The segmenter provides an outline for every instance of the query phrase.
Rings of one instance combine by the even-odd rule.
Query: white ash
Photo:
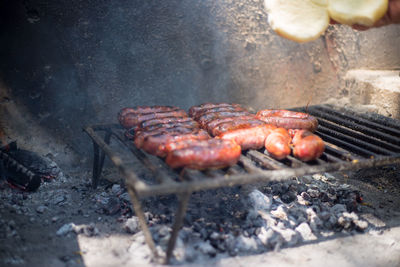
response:
[[[351,233],[355,231],[364,231],[372,228],[368,223],[357,215],[360,198],[359,192],[352,190],[349,186],[342,184],[335,184],[335,178],[328,174],[303,177],[284,182],[271,183],[258,189],[247,191],[246,195],[240,195],[244,190],[232,191],[233,197],[227,201],[238,210],[230,210],[230,215],[233,220],[223,219],[205,214],[201,209],[208,209],[211,213],[223,212],[229,205],[224,200],[206,204],[202,202],[203,207],[192,204],[196,208],[192,210],[190,204],[183,229],[179,235],[179,242],[184,242],[185,257],[174,258],[175,262],[194,262],[203,257],[214,257],[218,255],[240,255],[278,249],[330,237],[336,234]],[[170,221],[171,214],[166,215],[161,219],[161,215],[147,213],[146,216],[155,242],[165,250],[171,229],[170,227],[161,227],[163,221]],[[200,198],[206,198],[210,196],[206,191]],[[179,247],[180,255],[182,255],[182,246]],[[238,198],[235,192],[240,193]],[[236,204],[232,203],[239,199]],[[175,209],[171,209],[172,214]]]
[[[283,182],[272,182],[246,192],[237,187],[197,192],[192,194],[187,213],[178,236],[172,260],[173,264],[182,264],[186,262],[200,262],[206,258],[253,254],[299,245],[303,243],[324,239],[339,234],[373,230],[375,228],[359,215],[359,193],[347,185],[338,183],[332,175],[315,175],[302,177]],[[90,238],[95,236],[108,237],[110,230],[104,231],[97,226],[102,225],[113,229],[119,234],[132,235],[130,247],[126,249],[138,264],[151,262],[151,253],[144,241],[138,217],[134,213],[126,187],[121,183],[101,182],[97,190],[90,188],[90,179],[81,179],[79,183],[66,184],[62,181],[55,180],[44,184],[36,193],[26,193],[7,188],[1,190],[0,209],[7,209],[12,214],[27,216],[27,224],[34,224],[53,228],[52,235],[63,240],[72,239],[77,235],[83,235]],[[175,195],[151,197],[141,200],[147,223],[160,254],[165,255],[168,241],[170,237],[178,202]],[[0,238],[20,238],[20,229],[13,224],[12,219],[8,223],[3,220],[0,224]],[[74,254],[61,256],[69,261],[76,259]]]

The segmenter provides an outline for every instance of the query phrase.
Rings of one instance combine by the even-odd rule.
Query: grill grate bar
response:
[[[247,156],[251,159],[256,162],[263,167],[269,169],[279,169],[288,168],[288,166],[287,166],[281,162],[274,159],[267,155],[255,150],[251,150],[247,152]]]
[[[317,113],[329,114],[340,118],[345,121],[352,121],[354,124],[367,127],[369,128],[378,130],[382,132],[390,134],[390,135],[400,137],[400,125],[393,120],[389,118],[377,115],[375,116],[379,116],[372,120],[371,118],[365,118],[361,116],[364,114],[352,114],[352,112],[347,110],[345,111],[341,111],[336,109],[332,106],[325,105],[323,106],[312,106],[311,109],[315,109]]]
[[[170,185],[171,186],[160,184],[152,186],[140,191],[140,196],[163,195],[178,193],[176,194],[184,193],[188,191],[196,191],[212,189],[229,186],[249,184],[264,182],[285,180],[296,176],[311,175],[316,173],[338,171],[343,171],[356,170],[362,168],[372,167],[390,164],[400,163],[400,157],[395,158],[389,157],[378,157],[373,160],[367,159],[355,160],[351,162],[343,162],[319,165],[317,166],[308,166],[300,168],[296,168],[276,170],[260,170],[254,173],[237,174],[229,176],[223,176],[210,179],[197,180],[195,181],[178,183]]]
[[[390,153],[393,152],[400,151],[400,146],[395,145],[387,142],[387,141],[382,140],[375,137],[369,136],[363,133],[355,131],[351,129],[344,127],[341,126],[321,118],[319,118],[319,130],[325,129],[323,130],[326,131],[335,132],[339,132],[352,137],[356,138],[357,140],[367,142],[367,144],[373,144],[388,150],[384,153],[392,154]]]
[[[256,166],[251,159],[242,154],[239,159],[239,163],[242,164],[246,171],[250,173],[259,173],[261,169]]]
[[[118,132],[112,131],[113,133],[121,143],[128,147],[128,148],[136,157],[138,159],[142,162],[144,166],[152,172],[158,183],[176,183],[163,169],[156,166],[149,158],[145,153],[135,147],[132,142],[129,141],[123,138],[125,137]],[[165,165],[164,162],[161,162],[160,159],[154,157],[155,159],[156,160],[160,162],[160,165]]]
[[[349,128],[377,138],[385,140],[392,143],[396,145],[400,145],[400,131],[377,123],[371,123],[364,119],[357,118],[349,115],[345,115],[341,113],[332,111],[331,114],[324,109],[314,106],[309,108],[309,113],[315,117],[324,119]]]
[[[326,147],[325,151],[321,157],[322,158],[326,158],[328,162],[340,162],[344,160],[339,157],[335,156],[332,154],[328,154],[328,150],[330,150],[330,148],[326,146]],[[327,145],[326,143],[325,141],[325,145]],[[331,153],[334,151],[330,151]]]
[[[343,134],[337,131],[332,130],[324,126],[320,125],[318,128],[318,133],[323,133],[347,142],[355,145],[359,147],[359,148],[363,148],[373,153],[387,155],[395,154],[394,152],[381,147],[370,143],[365,142],[361,140],[354,136],[351,136]]]
[[[350,151],[359,155],[366,158],[376,157],[378,154],[375,153],[359,147],[355,145],[342,140],[337,138],[318,131],[316,132],[324,141],[325,142],[329,142],[346,149],[350,150]]]

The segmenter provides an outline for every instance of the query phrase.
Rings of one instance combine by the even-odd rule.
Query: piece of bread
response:
[[[270,25],[275,32],[281,36],[298,42],[308,42],[316,39],[325,31],[329,24],[329,16],[326,5],[319,5],[310,0],[265,0],[265,6],[268,13],[268,20]],[[322,3],[325,1],[319,1]]]
[[[384,16],[388,8],[388,0],[329,0],[328,11],[331,18],[336,21],[340,23],[348,25],[352,25],[357,24],[365,26],[373,26],[378,20]]]
[[[348,25],[358,24],[366,26],[371,26],[381,18],[386,13],[388,6],[388,0],[264,0],[265,7],[267,11],[269,23],[274,31],[281,36],[300,43],[314,40],[320,37],[325,31],[329,24],[331,18],[340,23]]]

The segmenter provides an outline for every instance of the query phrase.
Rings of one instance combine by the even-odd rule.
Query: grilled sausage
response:
[[[288,110],[277,110],[265,109],[257,112],[256,117],[261,120],[262,120],[268,124],[272,124],[278,127],[281,127],[287,129],[305,129],[314,132],[318,126],[318,122],[316,118],[306,113],[290,111]]]
[[[286,158],[289,154],[290,156],[291,150],[290,144],[291,142],[291,138],[287,130],[283,128],[279,128],[272,130],[265,140],[265,147],[269,154],[273,157],[280,160]]]
[[[244,111],[246,110],[239,106],[225,106],[223,107],[216,107],[207,109],[203,109],[193,113],[190,117],[194,118],[195,120],[206,114],[218,112],[222,112],[237,111]]]
[[[227,111],[225,112],[217,112],[205,114],[197,119],[198,122],[200,123],[201,127],[206,128],[208,123],[213,120],[218,119],[232,117],[246,116],[251,114],[250,113],[246,111]]]
[[[227,122],[231,122],[237,120],[251,120],[255,119],[255,116],[252,114],[248,115],[240,116],[236,117],[218,118],[214,120],[208,122],[206,127],[207,131],[211,134],[214,128],[218,126],[219,124]]]
[[[169,152],[166,158],[166,163],[173,168],[179,168],[184,167],[192,169],[207,169],[212,168],[216,169],[231,166],[237,163],[241,154],[241,147],[234,142],[229,140],[213,139],[198,141],[193,141],[190,145],[180,149],[176,149]]]
[[[176,123],[188,122],[192,122],[193,120],[192,118],[186,117],[165,117],[161,118],[157,118],[141,122],[137,127],[142,128],[147,128],[147,127],[159,124]]]
[[[241,129],[234,130],[223,133],[217,137],[226,140],[230,140],[234,141],[241,146],[242,150],[253,149],[258,149],[262,148],[265,144],[265,140],[272,130],[276,129],[278,127],[271,125],[266,124],[249,128]]]
[[[139,114],[133,113],[129,113],[124,116],[123,117],[121,123],[122,126],[127,129],[137,126],[141,123],[148,120],[157,119],[168,117],[187,117],[187,112],[181,109],[177,110],[164,112],[150,113]]]
[[[153,131],[160,128],[167,128],[178,127],[195,128],[199,128],[199,124],[196,121],[192,120],[186,120],[188,121],[169,122],[165,123],[161,123],[141,128],[138,128],[135,130],[140,131],[144,131],[146,132]]]
[[[189,110],[189,116],[193,117],[196,113],[200,111],[205,109],[209,109],[219,107],[240,107],[240,105],[238,104],[220,103],[203,103],[203,104],[196,106],[192,106]]]
[[[145,151],[156,156],[165,157],[166,155],[166,150],[165,145],[169,142],[174,142],[191,139],[194,140],[205,140],[211,138],[206,131],[202,129],[197,129],[191,132],[182,134],[183,133],[162,133],[154,135],[147,136],[144,140],[141,147]]]
[[[165,112],[177,110],[179,109],[178,107],[170,106],[138,106],[134,108],[124,108],[119,111],[118,116],[118,120],[121,124],[123,120],[124,122],[124,117],[128,114],[132,113],[137,114],[153,113],[158,112]]]
[[[294,132],[294,136],[292,140],[293,148],[293,155],[303,161],[309,161],[314,160],[318,158],[323,154],[325,147],[323,140],[318,136],[309,131],[305,130],[299,130]]]
[[[167,153],[171,152],[175,150],[182,149],[196,145],[197,146],[208,146],[210,145],[206,142],[198,142],[203,140],[198,140],[188,139],[186,140],[182,140],[178,141],[168,142],[165,144],[165,148]],[[212,140],[216,140],[214,139],[209,139]]]
[[[193,132],[199,128],[193,127],[187,127],[175,126],[177,127],[173,127],[167,128],[163,127],[156,129],[152,131],[136,131],[134,137],[134,144],[135,144],[137,148],[141,148],[145,139],[150,136],[152,136],[162,134],[166,135],[173,134],[185,134]]]
[[[134,139],[135,135],[135,133],[142,132],[149,132],[157,130],[164,128],[183,127],[186,128],[199,128],[199,124],[196,121],[189,119],[181,122],[175,122],[161,123],[152,125],[142,128],[139,127],[141,126],[133,127],[125,131],[125,135],[127,139]]]
[[[255,119],[246,119],[248,120],[242,119],[237,119],[235,120],[230,121],[226,122],[223,122],[219,124],[215,127],[211,129],[212,130],[208,132],[213,136],[217,136],[220,135],[225,132],[234,130],[238,129],[249,128],[261,125],[265,125],[265,122]]]

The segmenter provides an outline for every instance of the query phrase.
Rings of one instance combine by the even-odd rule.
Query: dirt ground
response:
[[[141,262],[130,256],[130,246],[133,236],[126,231],[123,226],[123,220],[124,216],[121,211],[111,215],[100,211],[98,207],[98,196],[111,188],[113,183],[121,183],[117,174],[111,171],[103,175],[115,182],[103,181],[97,189],[91,189],[90,184],[91,173],[88,171],[83,173],[70,173],[62,179],[43,184],[36,193],[24,193],[10,188],[3,184],[0,193],[0,266],[122,266],[126,265],[137,266]],[[384,238],[392,238],[396,231],[389,231],[400,227],[400,165],[391,165],[383,167],[363,170],[350,173],[333,173],[335,177],[361,191],[364,201],[362,205],[362,217],[378,226],[378,240]],[[254,264],[263,264],[268,256],[277,252],[272,252],[261,255],[254,255],[243,258],[216,258],[211,262],[222,266],[235,265],[242,265],[258,257],[264,257],[263,260],[254,260]],[[303,251],[307,246],[300,245],[294,248],[283,249],[273,264],[291,265],[293,258],[289,256]],[[399,244],[397,243],[386,250],[395,260],[389,261],[389,265],[400,266],[400,257],[393,253],[399,252]],[[60,229],[65,225],[71,223],[82,230],[78,233],[70,232],[60,235]],[[345,241],[338,239],[334,239],[320,244],[311,244],[311,246],[321,245],[320,249],[325,253],[330,249],[324,247],[333,242],[333,247]],[[376,265],[376,262],[357,262],[366,266]],[[298,260],[300,266],[307,266],[307,261]],[[369,233],[359,234],[368,241]],[[327,258],[328,266],[333,265]],[[360,249],[360,245],[353,248]],[[286,253],[287,257],[282,257]]]

